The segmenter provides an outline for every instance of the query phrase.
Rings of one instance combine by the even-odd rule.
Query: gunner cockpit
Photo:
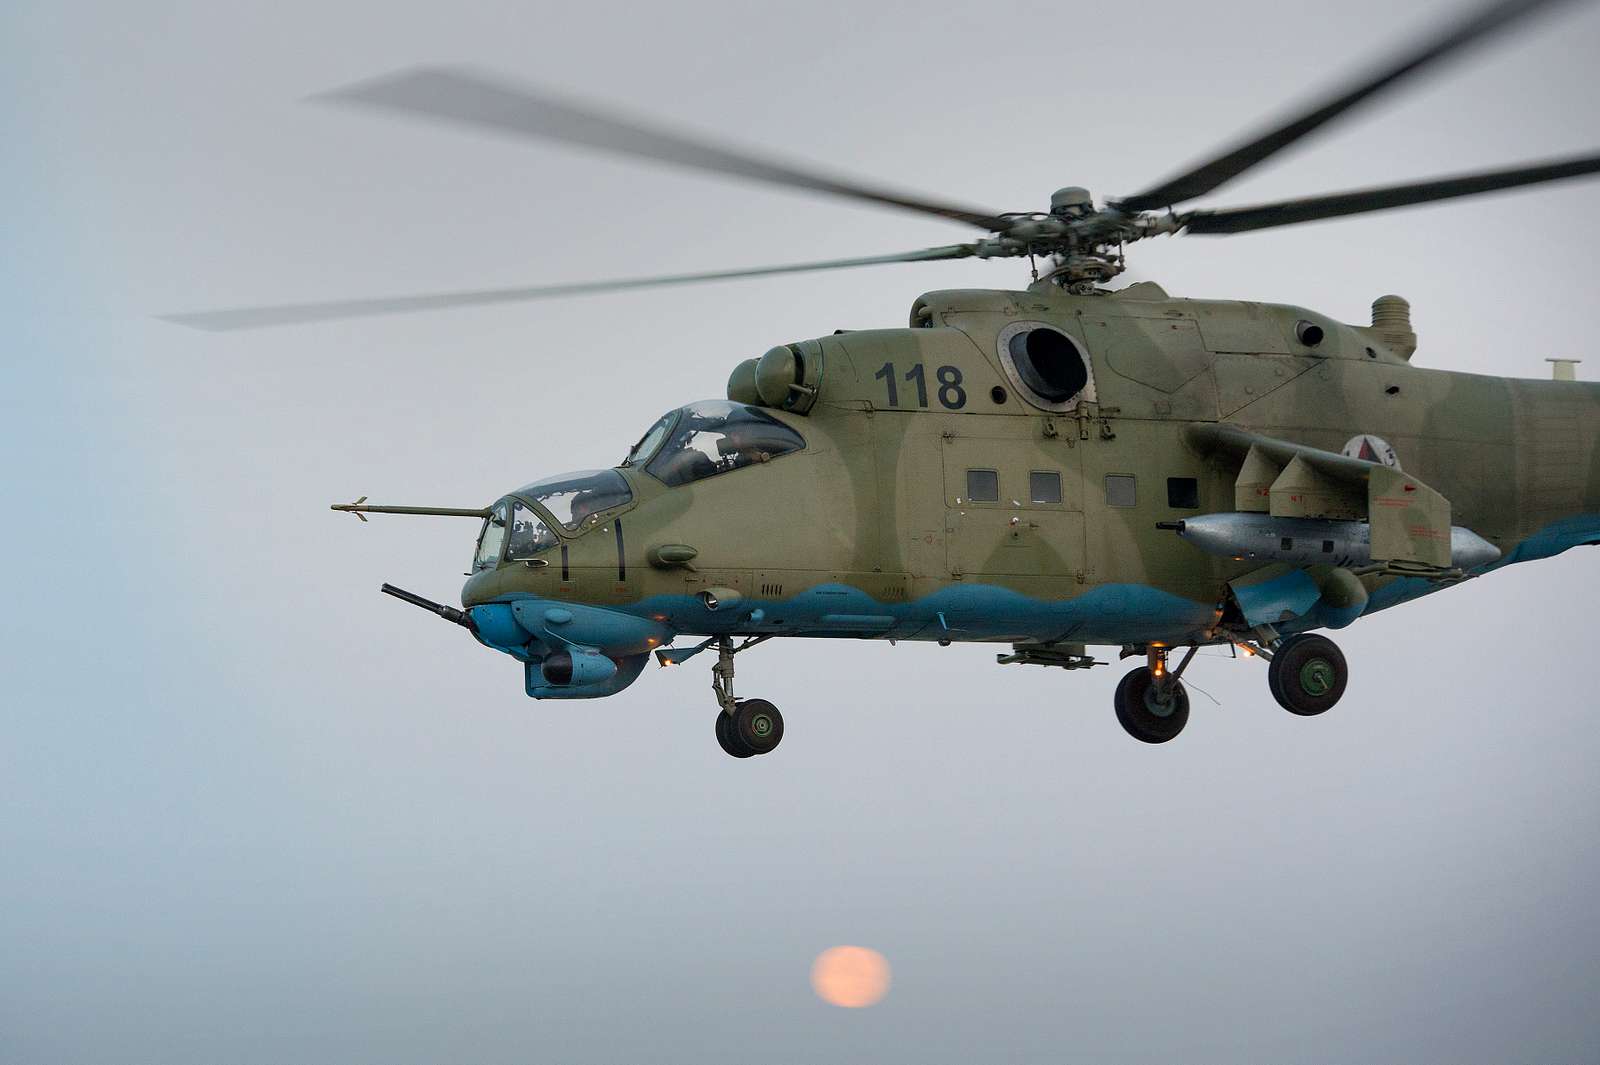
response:
[[[493,505],[480,533],[473,570],[492,568],[504,558],[513,561],[530,559],[561,543],[561,530],[569,536],[580,534],[586,518],[629,504],[634,496],[622,474],[610,469],[561,474],[529,484]]]

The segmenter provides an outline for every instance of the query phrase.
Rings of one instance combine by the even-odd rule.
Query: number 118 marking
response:
[[[949,365],[939,366],[936,372],[936,380],[939,385],[937,395],[941,405],[950,410],[959,410],[966,404],[966,393],[962,387],[963,376],[959,368]],[[929,406],[926,376],[923,364],[917,363],[903,375],[903,381],[916,385],[916,406],[925,409]],[[874,380],[881,380],[885,383],[888,407],[900,407],[896,369],[892,362],[886,362],[874,376]]]

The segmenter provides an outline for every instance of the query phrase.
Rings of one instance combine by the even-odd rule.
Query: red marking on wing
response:
[[[1438,541],[1442,541],[1448,539],[1448,533],[1429,526],[1414,526],[1408,526],[1408,534],[1414,538]]]

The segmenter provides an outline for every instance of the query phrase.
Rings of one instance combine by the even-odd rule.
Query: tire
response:
[[[1331,640],[1316,634],[1299,634],[1286,639],[1279,645],[1269,666],[1269,688],[1277,702],[1288,711],[1299,716],[1316,716],[1332,708],[1342,697],[1348,681],[1347,663],[1340,650]]]
[[[715,727],[717,741],[725,753],[735,758],[748,758],[757,753],[743,744],[735,733],[731,716],[725,712],[719,710]]]
[[[1155,690],[1154,679],[1147,667],[1138,667],[1127,674],[1119,684],[1114,699],[1118,721],[1129,734],[1142,742],[1152,744],[1165,743],[1175,738],[1185,727],[1189,714],[1189,702],[1186,690],[1179,681],[1172,685],[1168,707],[1162,707],[1154,698]]]
[[[740,700],[733,721],[733,729],[739,742],[757,755],[769,753],[782,741],[784,726],[781,714],[772,703],[761,699]]]

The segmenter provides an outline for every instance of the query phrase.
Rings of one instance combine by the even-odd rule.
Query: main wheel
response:
[[[1325,637],[1313,634],[1299,634],[1284,639],[1274,653],[1268,672],[1269,688],[1281,706],[1298,716],[1315,716],[1333,708],[1344,692],[1348,678],[1347,663],[1338,647]]]
[[[742,742],[736,734],[732,717],[727,713],[719,710],[715,728],[717,741],[726,754],[736,758],[748,758],[757,753]]]
[[[1129,734],[1142,742],[1154,744],[1167,742],[1176,737],[1185,727],[1189,713],[1189,703],[1186,691],[1180,682],[1173,681],[1168,685],[1165,702],[1161,698],[1153,677],[1148,667],[1138,667],[1126,675],[1117,687],[1114,702],[1118,720]]]
[[[740,700],[733,721],[733,730],[738,740],[756,754],[766,754],[777,747],[783,736],[784,726],[782,716],[772,703],[761,699]]]

